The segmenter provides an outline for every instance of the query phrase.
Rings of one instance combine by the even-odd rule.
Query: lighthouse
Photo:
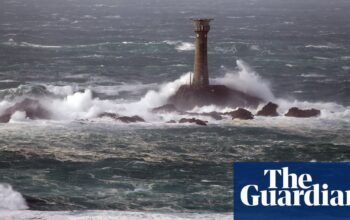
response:
[[[187,111],[196,107],[212,105],[224,107],[230,107],[234,108],[241,107],[257,107],[263,100],[259,98],[235,89],[227,87],[226,85],[209,85],[207,45],[208,34],[210,30],[210,26],[209,24],[213,19],[204,18],[206,19],[192,19],[194,25],[195,39],[194,73],[190,80],[190,84],[182,84],[173,95],[168,98],[167,103],[173,105],[177,109],[183,111]]]
[[[209,86],[208,66],[207,47],[207,43],[208,33],[210,29],[210,25],[209,24],[212,19],[192,19],[194,26],[194,31],[196,35],[195,44],[195,49],[194,70],[193,79],[191,85],[191,87],[198,88],[205,88]]]

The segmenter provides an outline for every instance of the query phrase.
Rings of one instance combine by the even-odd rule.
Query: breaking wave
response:
[[[25,200],[21,194],[13,189],[11,185],[4,183],[0,183],[0,211],[3,210],[21,210],[28,209],[28,207],[25,201]]]
[[[338,49],[339,47],[337,45],[333,44],[329,44],[325,45],[306,45],[305,48],[321,49]]]
[[[38,44],[26,42],[16,42],[12,39],[10,39],[6,42],[2,43],[4,45],[14,47],[24,47],[28,48],[45,49],[69,49],[82,48],[93,47],[109,45],[116,44],[118,43],[107,42],[104,42],[92,44],[80,45],[48,45]]]
[[[151,112],[152,108],[166,104],[167,99],[176,92],[181,85],[189,83],[191,72],[185,74],[175,81],[161,84],[162,85],[137,83],[129,84],[123,84],[111,86],[92,86],[85,88],[70,85],[64,86],[45,85],[35,86],[22,85],[16,88],[10,89],[0,90],[0,115],[8,108],[12,106],[17,102],[27,97],[38,99],[42,105],[52,113],[52,119],[59,121],[71,121],[83,119],[95,120],[98,115],[104,112],[108,112],[128,116],[139,115],[149,122],[163,122],[170,119],[178,119],[184,116],[172,114],[157,115]],[[271,101],[278,104],[280,113],[282,115],[287,112],[289,108],[293,107],[306,108],[316,108],[321,110],[321,119],[331,119],[350,120],[350,108],[335,103],[311,102],[290,99],[290,100],[275,97],[270,88],[270,83],[265,80],[242,60],[238,60],[236,70],[227,70],[225,76],[211,79],[211,84],[222,84],[235,89],[254,96],[259,97],[267,102]],[[191,112],[229,111],[233,109],[212,106],[199,107],[195,108]],[[22,112],[16,112],[11,118],[11,122],[22,122],[27,120]],[[122,97],[118,97],[118,94],[126,91],[132,94],[139,94],[138,98],[133,99]],[[249,109],[255,114],[258,109]]]
[[[195,47],[193,43],[188,42],[176,41],[171,41],[167,40],[163,42],[169,45],[175,46],[175,49],[180,52],[183,51],[191,51],[195,49]]]
[[[211,81],[217,84],[222,84],[227,86],[238,90],[251,95],[256,96],[264,100],[275,100],[274,96],[270,88],[269,82],[263,79],[254,71],[250,68],[248,64],[241,60],[239,60],[235,63],[237,63],[238,71],[230,71],[224,75],[226,76],[220,78],[216,78]]]

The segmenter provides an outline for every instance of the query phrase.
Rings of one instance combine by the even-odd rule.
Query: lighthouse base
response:
[[[202,107],[200,106],[214,105],[224,107],[230,107],[234,108],[239,107],[257,107],[260,103],[264,102],[264,100],[227,87],[223,85],[210,85],[206,87],[199,88],[195,88],[188,85],[182,85],[173,96],[168,99],[168,104],[172,104],[176,106],[180,110],[188,110],[192,109],[196,106]]]

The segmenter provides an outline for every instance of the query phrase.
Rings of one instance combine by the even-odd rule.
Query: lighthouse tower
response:
[[[196,35],[195,46],[194,72],[193,79],[191,85],[191,87],[198,88],[205,88],[209,86],[208,66],[207,47],[207,41],[208,33],[210,29],[210,25],[209,24],[212,19],[192,19],[194,26],[194,31]]]

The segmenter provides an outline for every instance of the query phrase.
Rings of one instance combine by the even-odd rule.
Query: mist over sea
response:
[[[116,219],[232,219],[232,163],[236,161],[350,161],[350,4],[349,0],[295,0],[291,1],[277,0],[141,0],[1,0],[0,5],[0,115],[8,108],[26,98],[38,100],[53,114],[51,120],[29,120],[20,111],[13,114],[9,122],[0,124],[0,215],[9,219],[47,218],[58,219],[75,218]],[[198,117],[209,122],[207,127],[188,124],[166,124],[170,120],[178,120],[185,116],[172,113],[153,114],[150,110],[166,103],[167,98],[181,85],[188,83],[193,66],[194,46],[194,35],[191,21],[193,17],[212,17],[208,49],[210,82],[222,84],[278,104],[280,116],[275,118],[261,117],[248,121],[226,119],[219,121],[203,116]],[[305,119],[283,117],[289,108],[295,106],[301,108],[316,108],[321,110],[320,117]],[[145,123],[125,124],[97,116],[103,112],[111,112],[129,116],[138,115],[145,119]],[[192,109],[194,113],[233,110],[212,106]],[[248,109],[254,113],[259,109]]]

